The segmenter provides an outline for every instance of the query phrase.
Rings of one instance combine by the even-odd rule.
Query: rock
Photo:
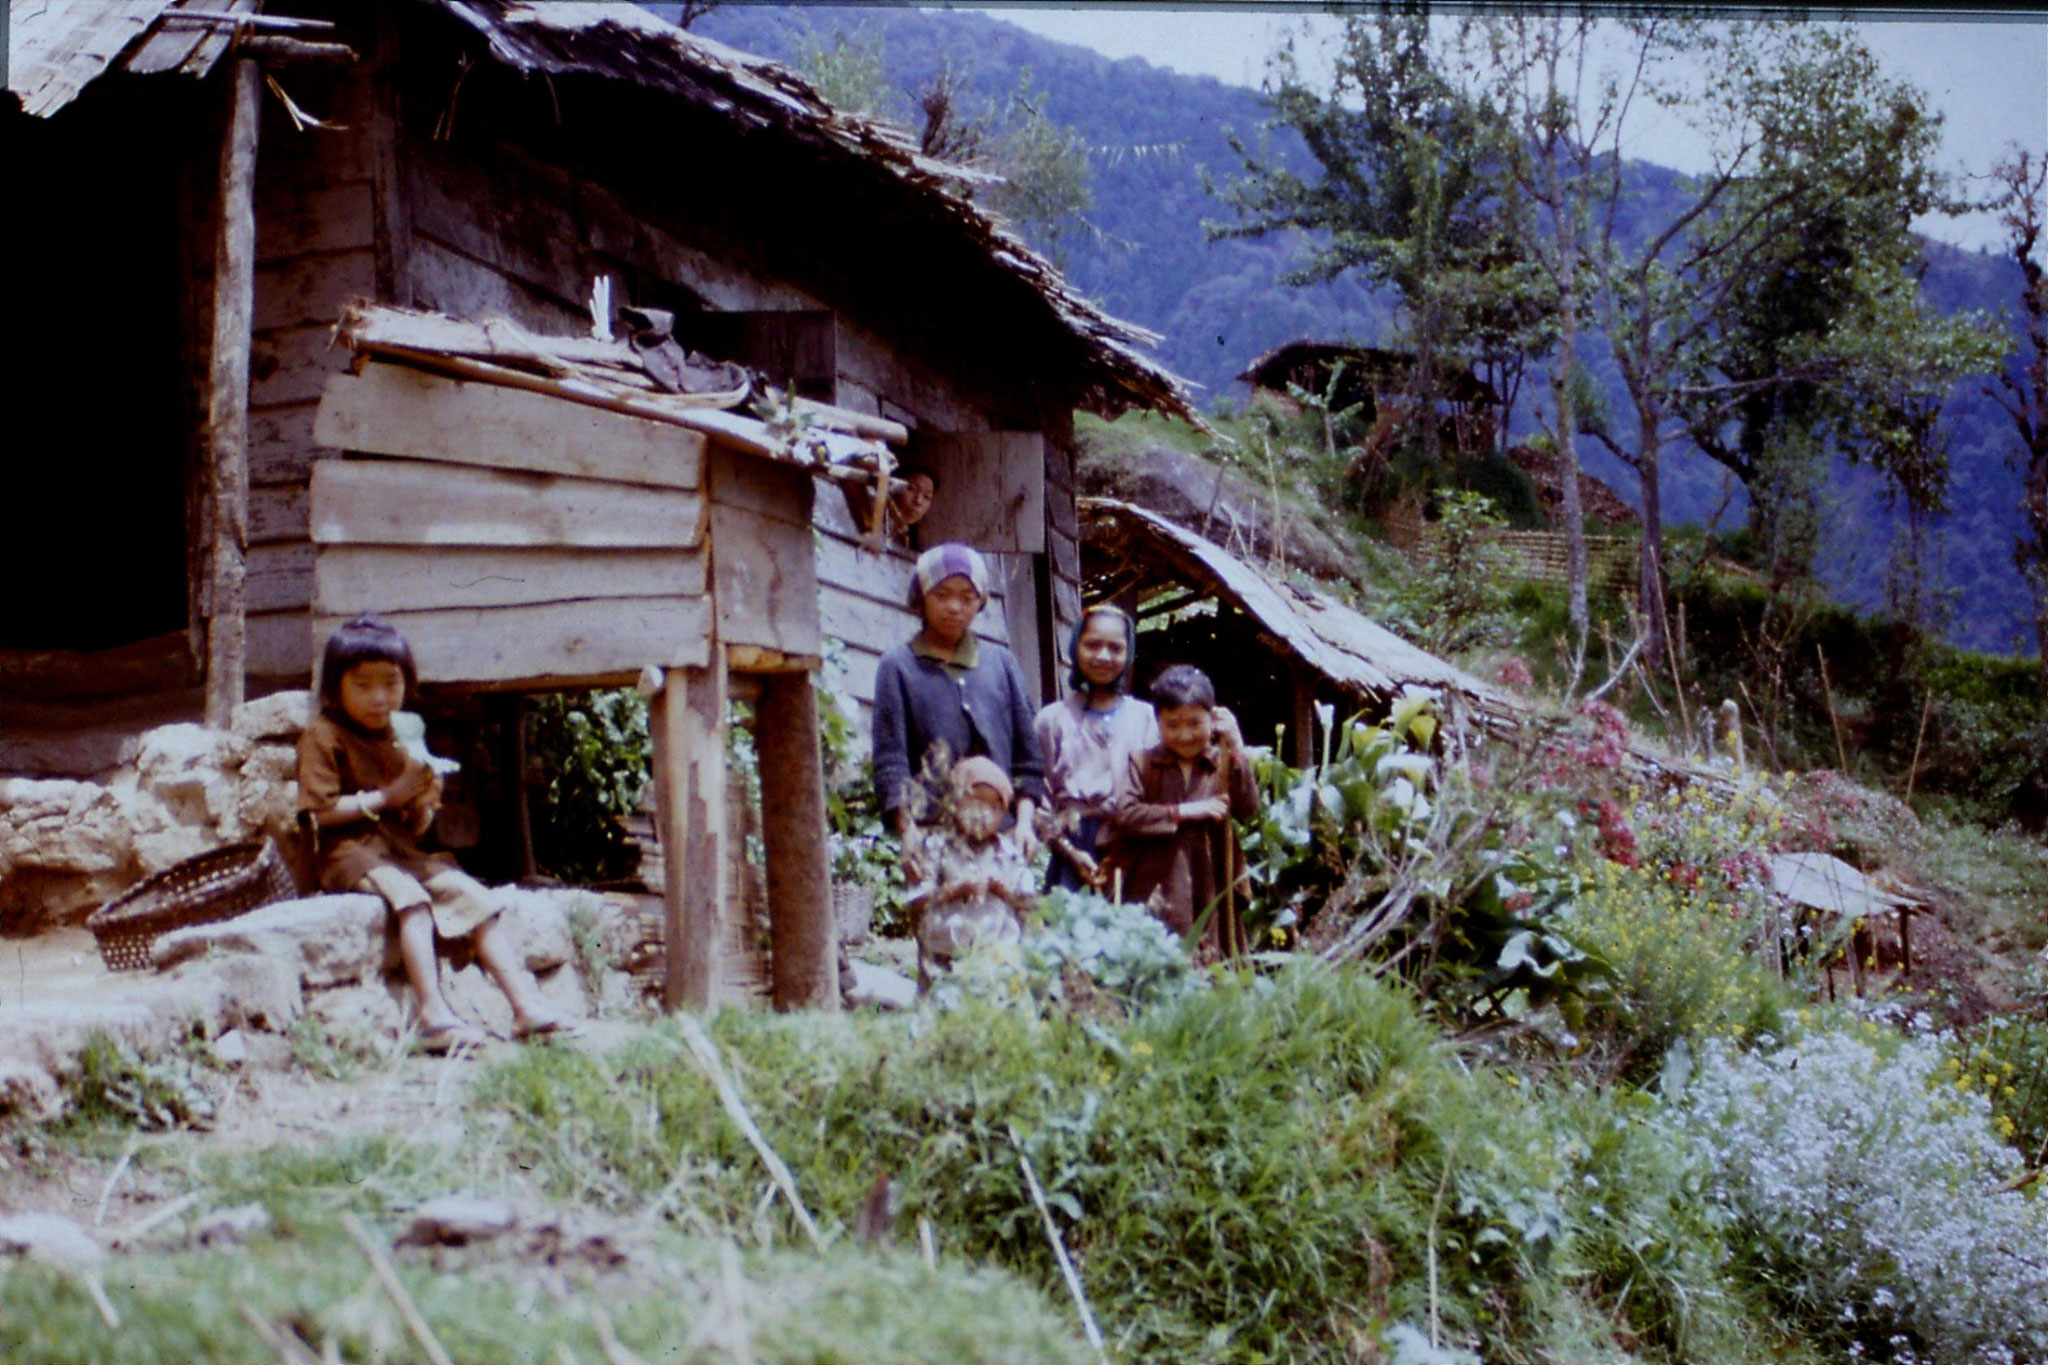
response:
[[[165,805],[181,825],[216,826],[232,817],[234,775],[250,752],[250,740],[199,724],[182,723],[160,727],[142,735],[134,765],[138,787]]]
[[[355,893],[318,896],[273,904],[227,920],[178,930],[157,939],[151,954],[160,971],[212,953],[259,954],[291,964],[303,986],[318,987],[374,980],[384,972],[392,945],[385,902],[375,895]]]
[[[397,1246],[461,1246],[476,1242],[493,1240],[514,1231],[520,1224],[519,1214],[513,1206],[503,1201],[464,1195],[438,1197],[420,1205],[404,1233],[397,1240]]]
[[[270,1226],[270,1218],[263,1204],[253,1202],[234,1208],[215,1211],[201,1218],[193,1230],[193,1238],[200,1246],[221,1246],[236,1245]]]
[[[238,953],[210,957],[178,965],[167,978],[197,990],[210,999],[211,1009],[200,1012],[200,1018],[212,1017],[216,1033],[239,1027],[280,1033],[303,1013],[304,1001],[297,964],[277,957]]]
[[[917,993],[915,981],[888,968],[856,959],[851,960],[854,981],[851,988],[845,992],[845,1002],[851,1006],[867,1005],[885,1009],[909,1009],[915,1004]]]
[[[1273,497],[1250,480],[1192,454],[1162,445],[1153,445],[1115,462],[1084,460],[1080,470],[1083,494],[1106,495],[1137,503],[1209,539],[1235,554],[1264,561],[1270,558],[1277,538],[1289,564],[1327,581],[1356,581],[1356,570],[1344,548],[1301,513],[1283,505],[1283,523],[1275,534]]]
[[[19,1255],[48,1264],[77,1281],[90,1297],[110,1330],[118,1330],[120,1318],[105,1295],[100,1272],[104,1254],[97,1240],[83,1228],[63,1218],[45,1214],[24,1214],[0,1218],[0,1253]]]
[[[245,739],[296,739],[318,714],[318,695],[310,690],[294,690],[274,693],[235,707],[229,726],[232,733]]]
[[[588,901],[594,914],[603,908],[599,899],[579,891],[512,887],[497,889],[508,947],[518,954],[530,971],[545,972],[569,963],[575,951],[570,926],[570,910]]]
[[[0,779],[0,930],[17,934],[34,933],[49,925],[75,922],[131,883],[138,873],[132,833],[112,792],[98,784],[80,781]]]
[[[229,1029],[217,1037],[212,1044],[213,1055],[218,1062],[229,1066],[241,1066],[248,1061],[248,1050],[246,1038],[239,1029]]]

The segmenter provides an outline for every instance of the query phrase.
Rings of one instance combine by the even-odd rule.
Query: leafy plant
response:
[[[1428,692],[1411,688],[1379,725],[1354,719],[1327,738],[1319,764],[1299,771],[1270,756],[1258,761],[1268,799],[1243,841],[1254,895],[1245,919],[1256,940],[1284,943],[1301,934],[1330,958],[1372,957],[1455,1003],[1495,1010],[1512,994],[1522,1006],[1568,998],[1593,987],[1604,967],[1575,944],[1557,913],[1575,891],[1572,877],[1555,855],[1556,838],[1536,838],[1539,808],[1516,797],[1506,773],[1474,769],[1472,756],[1460,749],[1432,754],[1439,731],[1438,704]]]
[[[537,864],[564,881],[599,882],[630,876],[640,856],[621,821],[636,809],[651,777],[646,700],[634,689],[611,689],[580,693],[549,693],[533,698],[526,712],[526,783],[542,795],[532,811],[534,853]]]
[[[94,1031],[81,1051],[76,1074],[67,1085],[68,1121],[81,1124],[109,1123],[151,1130],[210,1127],[217,1101],[205,1079],[213,1068],[205,1044],[194,1044],[160,1057],[148,1058],[104,1032]]]

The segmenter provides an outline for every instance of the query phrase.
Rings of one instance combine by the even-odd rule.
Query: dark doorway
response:
[[[187,625],[185,463],[187,347],[179,310],[190,286],[180,254],[180,182],[199,91],[107,78],[49,120],[0,111],[0,158],[10,190],[3,215],[7,314],[16,339],[7,379],[3,544],[18,584],[0,618],[0,648],[92,651],[181,630]]]

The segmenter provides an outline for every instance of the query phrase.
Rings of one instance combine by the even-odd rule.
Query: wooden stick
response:
[[[690,1054],[712,1083],[728,1116],[754,1149],[792,1209],[793,1214],[818,1250],[824,1250],[824,1239],[801,1200],[792,1174],[752,1119],[742,1097],[724,1069],[716,1046],[693,1015],[678,1013],[672,1016]]]
[[[135,1140],[131,1139],[127,1145],[106,1182],[97,1203],[93,1224],[96,1228],[103,1225],[110,1198],[119,1181],[128,1169],[136,1148]]]
[[[1837,747],[1839,770],[1845,777],[1849,775],[1842,730],[1833,700],[1831,683],[1823,647],[1816,641],[1816,648],[1823,683],[1824,695]]]
[[[352,1213],[343,1212],[341,1217],[344,1227],[366,1257],[379,1284],[393,1301],[408,1329],[419,1343],[432,1365],[455,1365],[433,1334],[415,1302],[401,1283],[387,1254]]]
[[[1067,1287],[1076,1304],[1087,1339],[1101,1361],[1108,1365],[1103,1336],[1095,1319],[1079,1277],[1060,1236],[1030,1161],[1013,1126],[1009,1130],[1009,1135],[1017,1151],[1019,1163],[1033,1202],[1041,1216],[1046,1234]]]
[[[199,1194],[195,1192],[179,1196],[127,1228],[114,1234],[109,1240],[111,1245],[116,1246],[132,1243],[159,1226],[182,1213],[198,1202]]]
[[[276,1353],[281,1365],[317,1365],[317,1361],[293,1335],[287,1335],[258,1314],[246,1300],[237,1302],[237,1312],[269,1349]]]
[[[238,58],[231,69],[219,183],[219,229],[216,243],[211,364],[205,436],[209,462],[210,550],[205,719],[210,726],[226,728],[244,696],[246,660],[245,553],[248,537],[248,463],[251,330],[253,325],[255,256],[254,183],[261,87],[261,66],[253,58]]]
[[[1916,784],[1918,764],[1920,760],[1925,732],[1931,712],[1932,698],[1931,690],[1924,701],[1922,713],[1916,734],[1916,740],[1909,770],[1908,781],[1906,785],[1904,800],[1909,803]]]

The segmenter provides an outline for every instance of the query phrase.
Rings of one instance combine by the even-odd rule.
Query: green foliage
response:
[[[79,1054],[77,1073],[66,1080],[66,1125],[75,1128],[110,1126],[159,1131],[211,1126],[218,1097],[214,1092],[218,1073],[206,1045],[195,1041],[177,1051],[158,1057],[146,1057],[108,1034],[95,1031]]]
[[[810,1365],[837,1360],[955,1361],[986,1365],[1025,1360],[1079,1364],[1093,1358],[1057,1303],[1000,1271],[967,1266],[951,1255],[930,1269],[912,1253],[871,1251],[844,1242],[816,1255],[765,1248],[736,1257],[728,1269],[711,1243],[671,1231],[608,1227],[596,1257],[579,1254],[575,1222],[564,1242],[531,1256],[522,1245],[393,1250],[398,1279],[437,1339],[455,1360],[551,1365],[562,1359],[732,1359],[718,1348],[743,1338],[745,1358],[766,1365]],[[271,1213],[271,1226],[233,1249],[186,1247],[173,1229],[120,1255],[120,1273],[106,1285],[123,1325],[110,1331],[75,1283],[53,1268],[29,1261],[0,1276],[0,1359],[157,1365],[277,1359],[244,1319],[245,1310],[303,1340],[308,1359],[417,1360],[420,1348],[339,1219],[352,1211],[387,1248],[420,1200],[457,1190],[534,1202],[491,1146],[457,1148],[379,1138],[324,1146],[211,1155],[183,1175],[206,1210],[258,1201]],[[601,1303],[619,1343],[609,1347],[590,1310]]]
[[[347,1081],[355,1078],[366,1065],[392,1060],[391,1049],[361,1031],[350,1029],[336,1029],[324,1016],[310,1012],[300,1015],[285,1032],[293,1067],[325,1080]]]
[[[1413,617],[1423,623],[1424,634],[1418,642],[1436,654],[1452,654],[1509,639],[1515,626],[1507,613],[1513,570],[1511,559],[1489,539],[1504,524],[1483,494],[1447,491],[1439,496],[1432,552],[1419,569],[1411,587],[1416,600]]]
[[[1260,760],[1260,780],[1268,795],[1258,818],[1242,839],[1253,895],[1244,917],[1255,941],[1287,942],[1301,932],[1340,957],[1367,954],[1395,965],[1444,1004],[1490,1012],[1512,998],[1517,1009],[1575,997],[1594,987],[1606,968],[1574,943],[1557,912],[1572,896],[1572,879],[1533,830],[1543,817],[1509,793],[1504,771],[1479,770],[1465,754],[1440,760],[1430,752],[1440,724],[1433,699],[1413,689],[1378,726],[1354,719],[1325,740],[1325,753],[1315,767],[1298,771],[1270,756]]]
[[[638,864],[638,852],[620,822],[637,807],[650,779],[650,751],[646,700],[631,688],[575,693],[544,693],[529,701],[525,715],[528,782],[543,798],[532,805],[533,841],[537,864],[564,881],[597,882],[629,876]]]

